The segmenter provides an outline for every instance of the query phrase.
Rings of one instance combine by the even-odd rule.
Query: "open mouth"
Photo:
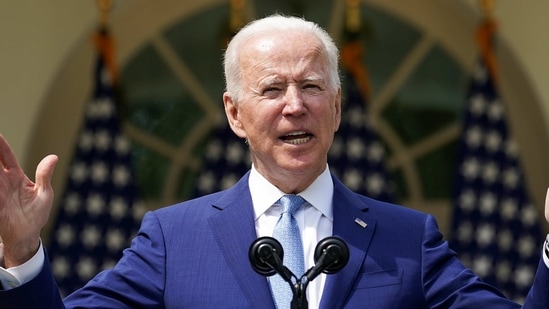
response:
[[[302,131],[298,131],[300,132],[295,132],[282,136],[281,138],[284,142],[296,145],[301,144],[308,142],[311,138],[312,134]]]

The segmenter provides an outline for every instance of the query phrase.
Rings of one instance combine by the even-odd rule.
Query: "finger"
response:
[[[36,185],[44,190],[51,189],[51,179],[56,165],[58,161],[58,157],[55,155],[48,155],[40,161],[38,165],[36,170],[35,181]]]
[[[1,133],[0,135],[0,165],[4,167],[6,169],[16,168],[20,168],[16,157],[15,154],[10,146]]]

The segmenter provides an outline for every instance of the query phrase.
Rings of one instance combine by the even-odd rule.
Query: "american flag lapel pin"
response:
[[[366,228],[367,227],[367,223],[362,220],[359,218],[355,218],[354,222],[363,228]]]

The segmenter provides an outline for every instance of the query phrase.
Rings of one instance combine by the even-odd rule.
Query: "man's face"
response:
[[[228,117],[232,127],[236,134],[248,141],[254,164],[260,173],[267,178],[280,179],[291,175],[316,178],[326,167],[328,151],[340,121],[340,90],[331,88],[325,57],[321,52],[319,40],[300,33],[274,33],[270,35],[262,35],[251,39],[241,52],[240,63],[242,75],[242,95],[239,102],[234,102],[225,94],[224,100]]]

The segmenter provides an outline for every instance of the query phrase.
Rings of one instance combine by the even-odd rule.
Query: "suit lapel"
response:
[[[248,185],[249,172],[233,187],[227,191],[213,207],[217,208],[221,211],[210,217],[209,220],[210,227],[214,234],[221,251],[244,293],[249,301],[252,308],[275,308],[266,278],[258,274],[251,268],[248,256],[249,245],[256,239],[256,235],[252,202]]]
[[[330,276],[328,274],[320,306],[322,308],[343,308],[346,300],[350,295],[352,287],[357,279],[361,267],[364,261],[370,242],[375,230],[376,223],[376,219],[367,215],[367,205],[333,176],[334,182],[334,191],[333,204],[334,210],[333,235],[340,237],[345,240],[349,248],[350,254],[350,258],[348,264],[339,272]]]

